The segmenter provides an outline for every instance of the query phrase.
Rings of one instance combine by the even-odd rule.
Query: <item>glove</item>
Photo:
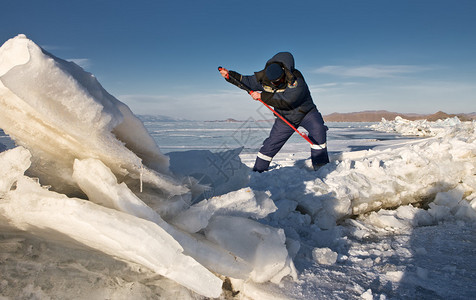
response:
[[[230,71],[232,70],[228,71],[229,78],[230,77],[232,77],[236,80],[240,82],[241,82],[242,76],[242,75],[234,71]],[[230,80],[228,77],[227,81],[231,81]]]

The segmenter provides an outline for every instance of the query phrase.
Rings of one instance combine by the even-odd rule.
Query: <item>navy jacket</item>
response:
[[[306,114],[317,107],[313,102],[309,89],[301,73],[295,69],[294,59],[291,53],[287,52],[280,52],[275,55],[267,62],[264,70],[257,72],[253,75],[249,76],[243,76],[230,70],[230,76],[234,77],[250,88],[255,91],[262,91],[261,95],[261,99],[267,104],[274,107],[277,112],[295,125],[298,126]],[[265,68],[272,63],[278,63],[284,68],[286,80],[281,86],[276,87],[268,80],[265,74]]]

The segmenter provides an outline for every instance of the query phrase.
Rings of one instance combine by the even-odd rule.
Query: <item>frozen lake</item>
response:
[[[155,121],[149,116],[145,117],[141,116],[142,120],[147,129],[160,147],[163,153],[192,150],[224,151],[237,148],[244,147],[242,153],[257,153],[263,140],[268,136],[274,121],[256,121],[252,119],[241,122],[178,121],[174,122]],[[372,123],[325,123],[329,127],[328,136],[329,152],[335,152],[365,150],[380,146],[406,141],[412,138],[402,136],[397,134],[375,131],[369,128]],[[295,133],[285,145],[281,152],[288,153],[293,152],[308,151],[307,142]]]
[[[255,121],[251,119],[246,121],[238,122],[194,121],[162,121],[151,116],[139,116],[148,131],[164,153],[194,150],[208,150],[212,152],[220,152],[243,147],[241,154],[256,154],[265,138],[267,138],[273,124],[273,121]],[[328,146],[331,156],[343,152],[365,150],[406,142],[415,138],[392,133],[381,132],[372,130],[369,126],[376,123],[364,123],[348,122],[338,123],[332,122],[325,124],[329,127],[328,136]],[[303,152],[308,154],[309,150],[306,141],[295,133],[285,145],[278,155]],[[6,134],[0,128],[0,143],[9,149],[15,145]]]
[[[168,154],[176,152],[192,151],[209,151],[213,153],[220,153],[235,149],[239,150],[241,162],[251,168],[263,141],[268,137],[274,121],[256,121],[251,118],[245,121],[239,122],[197,121],[162,121],[151,116],[140,116],[145,126],[160,148],[163,153]],[[332,122],[326,124],[329,128],[327,140],[329,153],[331,160],[339,159],[341,153],[389,147],[417,139],[413,137],[403,136],[399,134],[383,132],[372,130],[369,126],[376,123],[341,122],[343,123]],[[296,133],[292,136],[273,160],[272,166],[276,164],[284,165],[288,162],[292,163],[296,160],[302,160],[310,158],[310,150],[307,142]]]
[[[205,121],[164,121],[161,117],[149,116],[138,116],[163,153],[174,157],[187,151],[199,151],[210,155],[234,150],[235,156],[238,152],[242,163],[249,167],[252,166],[263,141],[267,138],[273,124],[273,120],[265,121],[256,121],[251,118],[245,121],[237,122]],[[383,149],[421,139],[416,137],[403,136],[399,134],[372,130],[370,126],[375,123],[343,122],[325,123],[329,128],[327,139],[329,155],[332,161],[341,159],[341,153],[375,149]],[[307,142],[296,133],[292,136],[273,160],[272,165],[287,165],[292,164],[297,160],[307,160],[310,156],[310,150]],[[7,149],[14,148],[14,142],[0,129],[0,143]],[[305,132],[304,128],[298,128]],[[172,159],[172,163],[178,160]]]

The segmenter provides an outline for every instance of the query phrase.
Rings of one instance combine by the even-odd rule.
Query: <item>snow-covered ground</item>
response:
[[[476,289],[476,123],[449,119],[442,122],[409,121],[398,118],[369,126],[358,124],[330,124],[329,145],[332,162],[315,172],[311,170],[307,143],[295,135],[275,158],[270,171],[260,174],[250,172],[258,146],[269,130],[269,124],[250,120],[241,123],[185,122],[157,122],[148,117],[143,123],[122,103],[106,92],[94,77],[77,66],[46,53],[24,36],[19,36],[0,47],[0,126],[16,143],[0,131],[0,199],[0,299],[201,299],[205,298],[238,299],[472,299]],[[424,136],[403,138],[400,134]]]

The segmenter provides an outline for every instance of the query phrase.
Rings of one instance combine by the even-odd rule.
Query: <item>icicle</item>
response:
[[[140,171],[140,193],[142,193],[143,189],[143,164],[141,164]]]

